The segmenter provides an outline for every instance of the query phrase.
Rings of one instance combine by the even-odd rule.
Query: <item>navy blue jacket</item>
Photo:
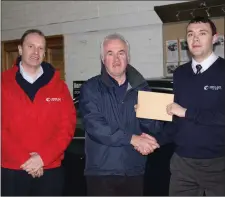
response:
[[[86,158],[85,175],[128,175],[126,176],[140,175],[144,174],[146,156],[143,156],[138,152],[134,148],[130,143],[132,135],[135,134],[139,135],[143,132],[150,132],[154,133],[160,131],[162,124],[160,121],[156,121],[136,118],[134,106],[137,102],[137,95],[139,90],[143,90],[150,91],[146,81],[138,71],[128,64],[127,70],[128,88],[123,100],[119,102],[115,94],[115,84],[110,78],[105,69],[103,64],[101,74],[90,79],[82,85],[80,95],[79,106],[85,130],[85,148]]]

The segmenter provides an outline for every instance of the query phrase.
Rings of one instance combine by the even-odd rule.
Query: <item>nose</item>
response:
[[[196,34],[194,37],[194,41],[198,41],[199,39],[199,38]]]
[[[39,48],[35,48],[34,51],[35,54],[39,54]]]
[[[119,62],[119,55],[114,55],[114,59],[113,57],[114,61],[115,62]]]

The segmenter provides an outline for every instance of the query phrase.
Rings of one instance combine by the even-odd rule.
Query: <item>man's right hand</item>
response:
[[[138,151],[143,155],[147,155],[153,152],[154,152],[155,149],[160,147],[155,138],[147,134],[144,134],[143,132],[143,134],[139,136],[137,135],[133,135],[131,141],[131,143],[137,151]]]

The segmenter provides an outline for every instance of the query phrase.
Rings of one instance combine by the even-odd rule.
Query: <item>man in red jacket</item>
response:
[[[2,182],[2,195],[9,195],[13,196],[22,195],[26,196],[33,195],[62,195],[63,182],[64,178],[61,163],[64,156],[64,152],[74,136],[76,121],[76,111],[70,94],[67,86],[60,78],[60,74],[49,64],[43,61],[45,53],[46,40],[44,34],[38,30],[32,29],[25,32],[22,37],[20,45],[18,47],[20,56],[12,68],[2,73],[2,126],[1,130],[2,134],[2,156],[1,160]]]

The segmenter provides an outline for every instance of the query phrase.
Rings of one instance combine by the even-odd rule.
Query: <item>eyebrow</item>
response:
[[[198,32],[208,32],[210,31],[202,29]],[[189,30],[187,33],[193,32],[193,30]]]
[[[205,32],[210,32],[207,30],[200,30],[200,32],[204,31]]]
[[[124,52],[125,54],[125,50],[121,50],[118,52]],[[113,52],[110,50],[108,51],[106,52],[108,53]]]
[[[28,45],[35,45],[33,43],[29,42],[25,43]]]

